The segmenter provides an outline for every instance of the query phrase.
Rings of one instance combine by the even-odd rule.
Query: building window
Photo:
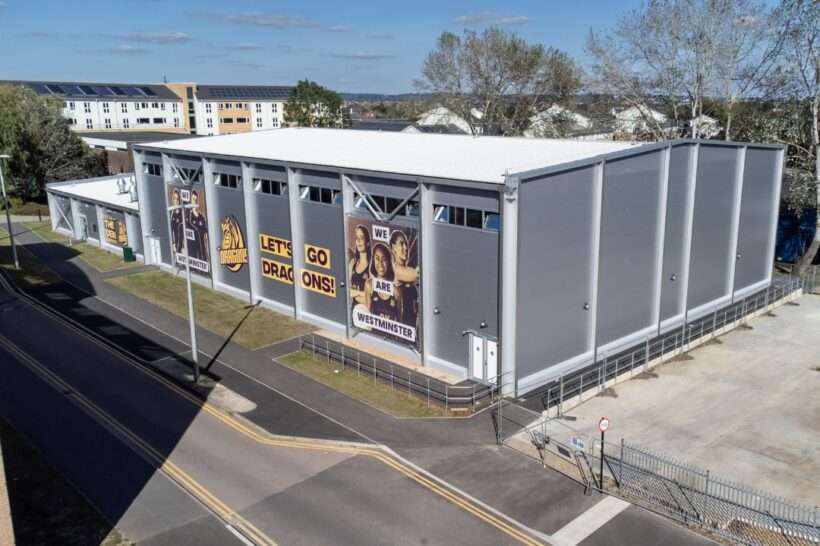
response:
[[[278,182],[278,181],[260,178],[253,178],[253,187],[256,192],[274,195],[282,196],[287,194],[287,184],[284,182]]]
[[[367,194],[367,198],[373,208],[377,207],[381,211],[389,214],[398,209],[401,204],[403,199],[382,196],[380,195]],[[410,200],[396,212],[396,214],[411,217],[419,217],[419,205],[418,201]],[[357,195],[354,204],[355,208],[364,210],[368,207],[363,197]]]
[[[476,209],[437,204],[434,207],[434,221],[439,223],[462,226],[470,228],[481,229],[488,231],[498,232],[500,225],[500,218],[498,213]]]
[[[111,129],[112,127],[111,119],[109,118],[105,118],[104,123],[105,128],[107,129]]]
[[[75,118],[69,118],[68,121],[70,125],[76,125],[77,123],[77,119]]]
[[[138,125],[145,125],[150,123],[150,118],[137,118],[137,120],[136,121]]]
[[[153,102],[155,103],[151,103],[151,107],[155,109],[159,108],[159,103]]]
[[[146,109],[150,108],[149,107],[149,104],[147,103],[140,103],[141,108]]]
[[[180,167],[176,170],[178,170],[185,180],[187,180],[193,183],[198,183],[202,181],[202,169],[197,169]]]
[[[176,103],[172,103],[172,112],[175,113],[178,111],[178,104]]]
[[[236,109],[242,109],[242,103],[236,103],[235,106]]]
[[[236,123],[240,123],[245,124],[243,123],[248,123],[248,118],[241,117],[237,117],[239,118],[236,118]]]
[[[160,109],[161,111],[165,111],[165,103],[163,102],[164,103],[160,103]]]
[[[255,106],[255,110],[257,114],[261,114],[262,112],[262,107],[261,103],[256,103]]]
[[[102,103],[103,109],[103,113],[109,113],[109,104],[108,102],[104,102]]]
[[[91,113],[91,106],[89,102],[85,102],[83,103],[84,107],[84,112],[87,113]]]
[[[91,119],[86,119],[86,128],[89,129],[93,129],[93,123]]]
[[[73,101],[68,103],[69,105],[69,109],[73,111],[75,110],[75,104]]]
[[[262,128],[262,119],[261,117],[257,117],[256,120],[256,127],[258,128]]]
[[[276,114],[278,111],[278,103],[272,103],[272,113]]]
[[[205,106],[205,110],[206,114],[211,114],[212,112],[212,106],[210,103],[206,103]]]
[[[233,118],[221,118],[219,122],[227,124],[231,124],[235,121],[234,120]]]
[[[276,118],[275,117],[272,121],[272,127],[274,128],[278,128],[279,126],[279,120]]]
[[[159,164],[144,162],[143,167],[144,173],[147,175],[158,176],[162,177],[162,166]]]
[[[139,111],[140,109],[140,103],[134,103],[134,107],[135,111]]]
[[[213,128],[213,122],[212,118],[207,118],[206,120],[206,124],[207,128]]]
[[[318,187],[314,186],[300,185],[300,199],[303,200],[319,203],[335,205],[341,205],[342,201],[342,192],[339,190],[335,190],[328,188]]]
[[[178,117],[175,117],[174,120],[174,126],[175,128],[179,128],[180,126],[180,121]]]
[[[123,128],[127,129],[131,127],[129,125],[129,121],[126,117],[124,120],[123,118]]]
[[[128,107],[127,103],[123,102],[122,104],[121,102],[121,112],[123,113],[127,113],[128,111]]]
[[[222,173],[213,173],[214,180],[214,184],[224,187],[229,188],[235,189],[239,187],[240,183],[240,176],[238,175]]]
[[[153,118],[153,123],[156,124],[165,124],[166,122],[166,118]]]

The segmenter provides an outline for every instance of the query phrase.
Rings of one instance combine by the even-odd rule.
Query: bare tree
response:
[[[439,36],[436,46],[425,59],[422,70],[422,79],[415,84],[422,91],[434,93],[439,102],[469,123],[473,134],[517,135],[522,133],[535,111],[551,100],[561,101],[573,96],[580,87],[582,74],[575,62],[565,53],[553,48],[545,48],[540,44],[530,44],[517,35],[497,28],[490,28],[480,33],[465,31],[461,37],[446,31]]]

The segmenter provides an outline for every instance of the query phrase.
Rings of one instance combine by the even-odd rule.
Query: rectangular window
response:
[[[483,226],[485,230],[492,231],[496,231],[496,232],[500,230],[500,215],[497,213],[484,211],[484,222]]]
[[[465,220],[465,226],[480,229],[483,227],[483,211],[474,209],[466,209]]]
[[[242,109],[242,103],[236,103],[235,106],[236,109]]]
[[[239,187],[240,183],[240,178],[238,175],[222,173],[214,173],[214,182],[215,184],[223,187],[235,189]]]
[[[93,123],[91,119],[86,119],[86,128],[89,129],[93,129]]]
[[[256,127],[258,128],[262,128],[262,119],[261,117],[257,117],[256,120]]]
[[[402,200],[394,198],[388,197],[386,199],[386,207],[383,211],[389,214],[393,212],[401,204]],[[396,214],[403,214],[403,211],[400,211]]]
[[[69,105],[69,109],[73,111],[75,110],[75,104],[73,101],[68,103]]]
[[[274,114],[278,112],[278,103],[272,103],[272,111]]]
[[[134,103],[134,107],[135,111],[139,111],[140,109],[140,103]]]
[[[176,103],[172,103],[172,112],[175,113],[178,111],[178,104]]]
[[[262,112],[262,107],[261,103],[256,103],[255,108],[255,110],[257,114],[261,114]]]
[[[155,109],[159,108],[159,103],[153,102],[155,103],[151,103],[151,107]]]
[[[201,169],[194,169],[190,168],[180,167],[178,169],[184,178],[192,183],[197,183],[202,181],[202,173]]]
[[[83,103],[84,107],[84,112],[87,113],[91,113],[91,107],[89,102],[85,102]]]
[[[412,217],[419,217],[419,203],[414,200],[410,200],[406,205],[404,215]]]
[[[165,103],[163,102],[164,103],[160,103],[160,110],[163,111],[165,110]]]
[[[145,125],[150,123],[150,118],[137,118],[137,120],[136,120],[138,125]]]
[[[237,117],[239,118],[236,118],[236,123],[240,123],[243,124],[248,122],[248,118],[241,117]]]
[[[450,206],[449,223],[453,225],[464,225],[464,208],[460,207]]]
[[[275,117],[272,121],[272,127],[274,128],[278,128],[279,126],[279,120],[276,118]]]
[[[166,118],[153,118],[153,123],[156,124],[165,124],[166,122]]]
[[[109,118],[105,118],[104,123],[105,128],[107,129],[111,129],[112,127],[111,119]]]
[[[234,122],[233,118],[221,118],[220,121],[222,123],[228,124],[232,124]]]
[[[286,195],[286,188],[288,184],[272,180],[257,178],[253,179],[254,190],[257,192],[273,195]]]
[[[340,205],[343,199],[341,191],[332,189],[313,186],[300,186],[300,199],[318,203],[336,205]],[[283,187],[283,193],[285,190]]]
[[[162,165],[158,164],[147,162],[143,164],[143,169],[145,174],[155,176],[162,176]]]
[[[205,106],[205,111],[207,114],[211,114],[212,112],[212,106],[210,103],[206,103]]]
[[[140,103],[142,109],[147,109],[149,108],[149,104],[147,103]]]
[[[123,118],[123,127],[126,129],[130,128],[129,127],[129,121],[126,117],[124,120]]]
[[[105,102],[103,102],[103,113],[109,113],[109,103]]]
[[[180,121],[178,117],[175,117],[174,120],[174,126],[175,128],[179,128],[180,124]]]
[[[439,204],[435,204],[433,208],[433,220],[438,223],[460,226],[494,232],[498,232],[500,228],[500,218],[499,213],[468,208]],[[418,206],[417,202],[413,202],[413,207],[409,202],[407,207],[408,215],[418,216]],[[410,212],[411,208],[413,211],[412,215]]]
[[[122,104],[121,102],[121,112],[123,113],[127,113],[128,111],[128,107],[127,103],[123,102]]]
[[[213,122],[212,118],[207,118],[206,122],[207,128],[213,128]]]

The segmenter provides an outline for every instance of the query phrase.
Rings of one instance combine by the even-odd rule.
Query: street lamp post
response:
[[[7,197],[2,167],[3,161],[11,157],[7,154],[0,154],[0,188],[2,188],[2,195],[5,207],[6,217],[14,264],[14,268],[19,270],[20,266],[11,223],[9,202]]]
[[[183,210],[182,217],[182,234],[184,242],[184,253],[186,273],[186,277],[188,309],[192,355],[194,378],[194,383],[199,384],[200,378],[200,374],[196,336],[196,331],[192,293],[190,264],[188,246],[187,226],[186,215],[183,209],[189,209],[196,208],[196,205],[190,204],[172,206],[168,208],[169,212],[179,209]]]

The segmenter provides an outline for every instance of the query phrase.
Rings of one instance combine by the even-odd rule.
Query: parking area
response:
[[[680,357],[620,385],[568,412],[569,425],[589,434],[597,434],[597,422],[603,415],[611,420],[607,441],[617,443],[622,438],[632,443],[708,470],[713,474],[795,501],[811,505],[820,505],[820,490],[815,486],[820,470],[820,328],[820,296],[808,295],[776,309],[771,316],[764,315],[750,320],[748,327],[741,327]]]

